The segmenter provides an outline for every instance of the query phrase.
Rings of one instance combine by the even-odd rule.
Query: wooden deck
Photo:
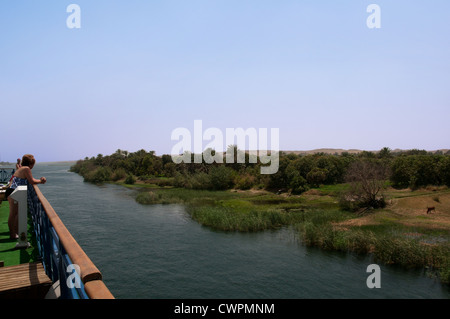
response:
[[[52,280],[46,275],[42,263],[27,263],[18,265],[0,268],[0,299],[10,299],[14,298],[33,299],[39,299],[44,298],[52,285]]]

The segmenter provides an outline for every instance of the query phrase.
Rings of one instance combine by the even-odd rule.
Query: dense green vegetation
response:
[[[147,182],[153,182],[160,186],[171,186],[192,189],[214,190],[235,189],[249,189],[253,188],[280,191],[288,191],[294,194],[300,194],[309,189],[321,185],[331,185],[345,182],[349,168],[357,166],[353,163],[363,161],[370,162],[377,166],[386,168],[384,176],[376,176],[390,180],[393,186],[417,188],[428,185],[445,185],[450,186],[450,154],[434,154],[421,150],[414,150],[403,152],[393,153],[387,147],[376,153],[364,151],[358,154],[343,153],[339,155],[333,155],[321,153],[310,155],[300,155],[280,153],[279,168],[277,174],[267,175],[260,174],[261,163],[249,163],[249,157],[247,153],[245,163],[226,163],[225,156],[223,164],[213,163],[185,163],[175,164],[170,155],[156,156],[154,152],[142,150],[132,153],[125,151],[117,150],[114,154],[106,156],[100,154],[96,157],[86,158],[77,162],[70,170],[83,176],[85,181],[95,183],[123,180],[128,184],[132,184],[138,181]],[[192,160],[195,155],[191,154]]]

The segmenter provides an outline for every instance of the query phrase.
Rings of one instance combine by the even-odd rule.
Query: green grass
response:
[[[334,184],[332,185],[321,185],[321,186],[317,188],[313,188],[314,190],[318,190],[322,195],[326,195],[335,196],[339,194],[339,193],[348,189],[349,188],[349,184]]]
[[[399,189],[399,190],[392,188],[386,192],[386,195],[392,198],[404,198],[413,197],[430,196],[430,194],[434,194],[433,198],[439,198],[439,195],[449,194],[450,193],[450,189],[449,188],[444,186],[445,187],[429,187],[429,189],[425,188],[421,188],[416,190],[404,189]]]
[[[292,224],[298,218],[295,214],[284,212],[274,209],[255,209],[251,208],[243,209],[237,209],[231,206],[202,206],[198,207],[192,206],[188,206],[188,211],[193,218],[203,225],[215,229],[227,231],[242,231],[246,232],[280,228],[282,226]]]
[[[35,245],[36,245],[35,237],[33,235],[32,225],[29,217],[28,228],[28,240],[32,246],[27,249],[15,249],[17,239],[10,239],[9,236],[8,217],[9,215],[9,205],[8,201],[3,201],[0,205],[0,261],[3,261],[5,267],[9,266],[18,265],[18,264],[35,262],[38,258],[38,250]]]
[[[255,204],[253,200],[232,198],[230,199],[223,199],[210,202],[205,205],[205,200],[195,200],[190,202],[187,206],[187,210],[194,220],[198,221],[201,224],[216,229],[228,231],[257,231],[269,229],[275,229],[284,226],[294,224],[299,221],[301,217],[300,213],[292,209],[286,210],[282,206],[271,204]]]

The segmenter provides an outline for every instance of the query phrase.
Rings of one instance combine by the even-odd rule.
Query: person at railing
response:
[[[6,198],[8,199],[10,207],[10,212],[8,220],[8,224],[10,232],[10,239],[18,239],[18,204],[11,198],[8,196],[19,186],[24,185],[43,184],[46,182],[46,178],[42,177],[39,179],[34,179],[31,171],[35,164],[35,160],[34,156],[30,154],[25,154],[22,159],[21,167],[16,170],[11,181],[9,186],[6,191]]]
[[[21,168],[22,164],[21,166],[21,160],[22,159],[18,158],[17,161],[15,168],[15,170],[19,170],[17,169]]]
[[[15,171],[22,167],[21,163],[21,159],[19,158],[18,157],[15,167],[15,169],[12,169],[10,180],[9,179],[8,185],[10,184],[14,176]]]

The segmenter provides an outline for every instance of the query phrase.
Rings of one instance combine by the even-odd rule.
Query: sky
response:
[[[203,129],[217,128],[225,132],[226,128],[278,128],[280,150],[307,150],[323,148],[378,150],[384,147],[406,149],[414,148],[431,150],[450,148],[450,19],[450,0],[385,0],[173,0],[71,1],[1,0],[0,5],[0,104],[2,136],[0,144],[0,160],[13,162],[24,154],[34,154],[38,162],[76,160],[101,154],[108,155],[120,149],[132,152],[142,149],[155,151],[157,155],[168,154],[177,142],[171,139],[171,133],[179,127],[194,131],[194,120],[202,120]],[[369,28],[366,21],[372,13],[366,10],[371,3],[379,5],[381,28]],[[80,7],[80,28],[68,28],[67,21],[73,12],[66,12],[71,3]]]

